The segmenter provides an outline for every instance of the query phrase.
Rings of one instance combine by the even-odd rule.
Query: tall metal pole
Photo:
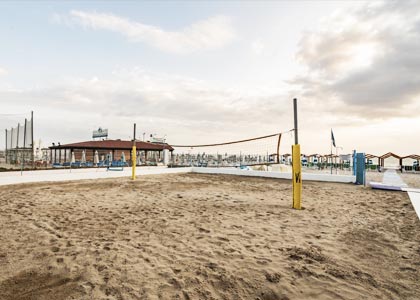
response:
[[[338,174],[338,166],[337,162],[338,152],[338,147],[336,147],[336,151],[335,164],[336,174]]]
[[[26,135],[27,127],[27,120],[25,117],[24,132],[24,138],[23,147],[23,151],[21,157],[22,155],[22,169],[24,169],[25,159],[26,146],[26,142],[27,134]]]
[[[33,111],[31,111],[31,137],[32,153],[32,169],[34,169],[34,138],[33,131],[34,133],[33,120]],[[40,145],[39,146],[40,148]]]
[[[16,163],[18,162],[19,156],[19,135],[20,127],[20,123],[18,123],[17,132],[16,147]]]
[[[7,149],[8,143],[7,144],[8,138],[8,132],[6,128],[5,130],[5,135],[6,139],[5,144],[5,162],[7,165],[8,161],[8,153]]]
[[[11,160],[10,158],[9,162],[11,165],[14,159],[16,165],[17,157],[16,159],[15,155],[16,157],[15,152],[16,151],[13,147],[13,143],[14,137],[13,139],[14,133],[13,135],[14,131],[14,129],[12,126],[11,130],[10,147],[11,145],[10,149],[12,150],[11,153]]]
[[[333,159],[332,148],[333,144],[332,139],[332,135],[331,138],[331,147],[330,151],[331,159],[331,169],[330,167],[331,172],[330,172],[332,175],[333,165]],[[332,128],[331,131],[332,133]]]
[[[295,143],[292,147],[292,176],[293,198],[293,209],[301,209],[301,202],[302,184],[301,163],[300,150],[300,146],[298,143],[298,131],[297,108],[297,99],[295,98],[293,99],[294,115],[294,123]]]
[[[136,178],[136,161],[137,163],[136,154],[136,123],[134,123],[133,143],[132,150],[132,156],[131,154],[132,160],[132,180],[135,180]]]
[[[298,141],[298,126],[297,109],[297,100],[295,97],[293,100],[294,116],[294,125],[295,141],[295,145],[299,144]]]

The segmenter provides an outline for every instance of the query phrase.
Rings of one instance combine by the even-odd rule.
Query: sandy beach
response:
[[[303,182],[303,211],[291,210],[291,184],[289,180],[251,178],[236,176],[195,174],[144,175],[133,182],[126,178],[0,186],[0,299],[254,299],[420,299],[420,223],[406,193],[381,191],[351,184]]]

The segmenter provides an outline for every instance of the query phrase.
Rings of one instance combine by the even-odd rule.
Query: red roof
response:
[[[100,141],[90,141],[75,143],[67,144],[58,146],[58,145],[48,147],[51,149],[103,149],[126,150],[131,150],[133,145],[133,141],[115,140],[102,140]],[[171,146],[167,144],[154,143],[138,141],[136,143],[136,148],[139,150],[160,150],[167,149],[171,151],[174,149]]]

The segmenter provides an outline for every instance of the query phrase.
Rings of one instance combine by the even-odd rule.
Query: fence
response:
[[[5,162],[8,164],[22,165],[22,166],[31,164],[32,166],[34,162],[34,157],[33,118],[33,113],[32,111],[30,120],[25,119],[23,126],[19,122],[16,127],[12,127],[11,129],[5,129],[6,136],[5,158]]]

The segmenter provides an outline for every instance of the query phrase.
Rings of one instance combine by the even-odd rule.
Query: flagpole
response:
[[[337,146],[335,147],[336,153],[336,157],[335,164],[336,174],[338,174],[338,165],[337,161],[338,157],[338,147]]]
[[[332,168],[333,170],[332,161],[333,161],[332,158],[332,146],[333,142],[332,135],[332,128],[331,131],[331,138],[330,136],[331,142],[330,154],[331,156],[331,176],[332,174]]]

